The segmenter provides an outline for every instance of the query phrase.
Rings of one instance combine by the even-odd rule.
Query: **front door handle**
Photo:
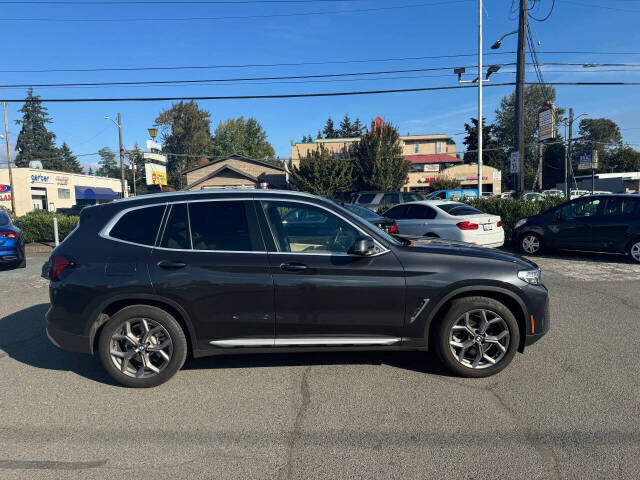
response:
[[[307,270],[308,266],[301,263],[291,262],[287,262],[289,263],[284,263],[280,265],[281,270],[287,272],[301,272]]]
[[[157,263],[158,267],[166,269],[177,269],[186,267],[186,263],[179,261],[165,260],[163,260]]]

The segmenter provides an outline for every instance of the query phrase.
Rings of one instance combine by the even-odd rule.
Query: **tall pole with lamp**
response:
[[[11,206],[13,214],[16,215],[15,199],[14,197],[15,193],[14,188],[12,171],[10,142],[9,137],[9,133],[7,119],[7,115],[6,102],[3,102],[4,117],[5,127],[5,134],[7,157],[9,178],[11,198]]]

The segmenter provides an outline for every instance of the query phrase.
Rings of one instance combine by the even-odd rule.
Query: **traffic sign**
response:
[[[518,171],[518,152],[512,152],[510,158],[510,173],[517,173]]]

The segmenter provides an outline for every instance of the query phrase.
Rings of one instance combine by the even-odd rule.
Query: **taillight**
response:
[[[62,255],[55,255],[50,258],[49,273],[49,279],[53,281],[58,280],[59,275],[66,269],[72,267],[76,264],[73,260]]]
[[[464,221],[456,224],[459,229],[464,230],[477,230],[479,227],[479,225],[468,221]]]
[[[497,222],[497,227],[502,227],[502,222],[500,221]]]
[[[394,222],[392,226],[389,229],[389,233],[397,233],[398,231],[398,227],[396,222]]]
[[[0,237],[6,238],[10,238],[17,239],[19,236],[19,234],[15,232],[0,232]]]

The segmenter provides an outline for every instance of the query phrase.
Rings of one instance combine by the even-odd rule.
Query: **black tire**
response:
[[[517,350],[520,340],[520,331],[516,319],[510,310],[503,304],[495,299],[478,296],[461,298],[453,301],[435,331],[435,337],[433,342],[437,355],[446,368],[456,375],[466,377],[477,378],[490,376],[499,372],[509,365]],[[509,337],[508,345],[502,357],[493,365],[479,368],[475,368],[462,364],[454,354],[450,345],[450,335],[454,326],[460,318],[468,312],[476,311],[482,309],[494,313],[501,318],[508,329]],[[474,344],[471,348],[477,348]]]
[[[630,242],[627,249],[627,253],[630,260],[633,263],[640,264],[640,254],[639,256],[640,248],[640,238],[636,238]]]
[[[160,308],[142,305],[135,305],[124,308],[111,317],[100,333],[98,353],[103,366],[109,375],[117,382],[126,387],[141,388],[155,387],[169,380],[183,365],[186,359],[188,347],[183,329],[173,316]],[[153,321],[164,328],[171,340],[172,352],[169,360],[165,367],[158,373],[146,378],[135,378],[124,373],[116,366],[110,353],[113,335],[129,320],[134,321],[142,318]]]
[[[23,257],[21,261],[20,261],[16,264],[16,268],[26,268],[26,257]]]
[[[537,255],[541,254],[544,250],[544,244],[541,237],[537,234],[532,232],[526,232],[519,237],[518,242],[518,247],[521,252],[527,255]],[[538,248],[534,250],[530,247],[535,244],[531,241],[537,241]]]

